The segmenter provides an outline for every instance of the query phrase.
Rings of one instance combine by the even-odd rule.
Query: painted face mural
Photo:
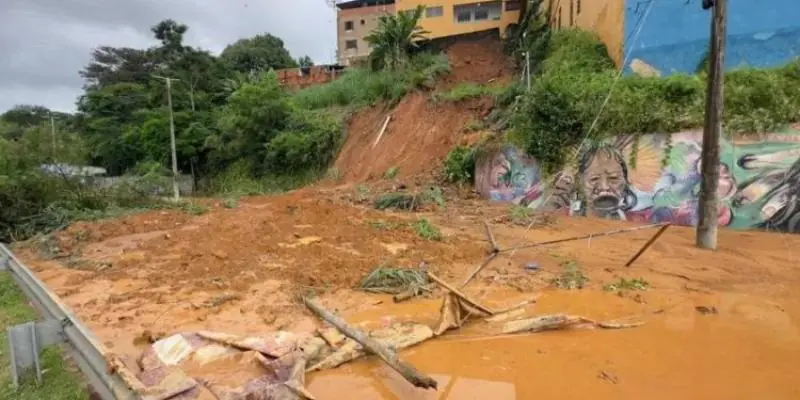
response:
[[[539,199],[542,194],[539,183],[540,172],[538,164],[534,159],[523,154],[513,147],[508,146],[490,155],[487,159],[477,162],[476,185],[477,189],[492,200],[501,201],[506,201],[526,206],[531,205]]]
[[[564,170],[548,180],[549,189],[541,181],[539,165],[534,160],[513,149],[506,148],[496,153],[495,157],[477,166],[478,189],[488,197],[497,200],[510,201],[550,211],[568,211],[574,199],[580,200],[578,213],[587,216],[648,222],[669,222],[682,225],[697,225],[701,175],[700,150],[702,146],[702,131],[667,134],[642,135],[634,140],[632,136],[622,136],[584,152],[579,160],[578,171]],[[718,222],[721,226],[742,229],[754,228],[800,233],[800,132],[765,135],[762,141],[745,140],[723,141],[720,147],[721,162],[719,168],[718,195],[720,199]],[[634,147],[637,159],[633,163]]]
[[[625,219],[624,211],[629,209],[632,196],[628,188],[629,184],[627,174],[627,167],[625,161],[619,151],[609,146],[603,146],[587,151],[582,157],[578,173],[580,178],[580,198],[584,201],[583,208],[586,215],[615,219]]]

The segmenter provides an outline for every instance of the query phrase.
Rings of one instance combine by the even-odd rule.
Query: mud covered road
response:
[[[583,329],[496,337],[488,335],[485,324],[475,324],[405,351],[402,357],[439,381],[439,392],[419,392],[376,360],[369,359],[309,375],[308,389],[320,399],[354,398],[359,399],[496,399],[573,398],[800,399],[796,375],[800,349],[800,236],[722,230],[718,252],[696,250],[691,228],[672,227],[632,268],[622,266],[655,231],[647,230],[520,251],[499,257],[464,292],[497,310],[540,293],[533,314],[563,312],[604,320],[634,316],[647,323],[639,328],[617,331]],[[510,218],[509,207],[471,200],[450,200],[444,209],[422,213],[377,211],[354,200],[363,189],[345,187],[333,189],[306,189],[279,196],[242,199],[235,209],[212,201],[208,213],[194,217],[180,211],[155,211],[115,220],[75,224],[47,241],[37,240],[15,249],[114,353],[135,358],[150,341],[172,333],[202,329],[251,336],[278,329],[309,332],[320,324],[297,300],[300,295],[318,294],[324,304],[354,322],[376,327],[394,321],[436,322],[442,292],[396,305],[389,296],[365,293],[354,289],[365,275],[379,265],[415,268],[423,262],[441,278],[459,283],[489,251],[481,221],[489,219],[501,247],[621,228],[620,222],[551,216],[529,230]],[[583,289],[558,289],[551,284],[570,267],[589,279]],[[443,241],[421,239],[410,224],[424,217],[443,232]],[[621,279],[643,283],[645,287],[618,288]],[[539,266],[534,271],[524,267],[533,262]]]

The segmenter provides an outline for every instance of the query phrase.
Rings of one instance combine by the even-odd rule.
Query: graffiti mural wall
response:
[[[696,225],[698,220],[697,209],[700,185],[702,131],[671,134],[642,135],[637,141],[633,136],[624,136],[584,151],[573,170],[566,170],[546,180],[555,184],[547,188],[537,162],[512,147],[506,147],[480,160],[476,166],[476,188],[491,200],[507,201],[530,207],[612,219],[652,222],[671,222],[683,225]],[[760,140],[735,140],[722,143],[718,194],[722,201],[718,218],[721,226],[744,229],[757,228],[800,233],[800,131],[766,135]]]

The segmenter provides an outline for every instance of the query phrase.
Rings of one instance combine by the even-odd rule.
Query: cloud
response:
[[[4,57],[0,64],[0,112],[18,104],[40,104],[59,111],[74,111],[76,98],[81,92],[83,82],[78,73],[89,61],[92,49],[102,45],[144,48],[156,44],[149,29],[161,20],[171,18],[190,27],[185,43],[218,53],[235,40],[267,32],[283,39],[286,46],[294,57],[308,55],[317,63],[333,62],[335,55],[336,38],[335,12],[326,4],[326,0],[176,0],[4,0],[0,20],[0,52]]]

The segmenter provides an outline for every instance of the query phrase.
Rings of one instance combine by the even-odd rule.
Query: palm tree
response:
[[[393,70],[401,69],[408,61],[410,53],[419,47],[419,43],[427,39],[426,35],[430,33],[417,25],[425,9],[425,6],[418,6],[415,10],[402,12],[395,15],[385,15],[380,17],[378,26],[364,39],[372,48],[369,61],[373,69],[383,69],[387,68]]]

